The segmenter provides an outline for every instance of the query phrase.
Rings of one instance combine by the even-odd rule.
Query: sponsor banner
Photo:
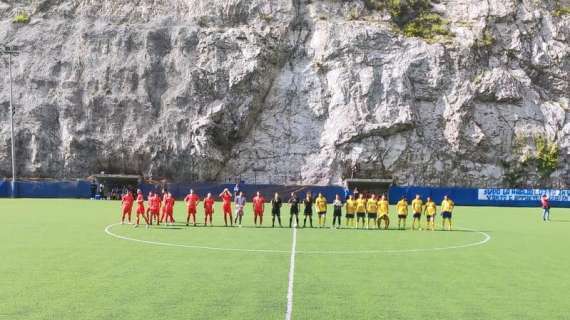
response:
[[[485,201],[540,201],[541,196],[545,194],[548,195],[551,201],[570,202],[570,190],[535,189],[501,189],[495,188],[493,189],[478,189],[478,200]]]

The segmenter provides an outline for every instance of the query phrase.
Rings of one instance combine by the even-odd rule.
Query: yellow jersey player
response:
[[[434,231],[435,229],[435,217],[437,209],[437,205],[436,204],[432,199],[431,197],[427,197],[427,200],[424,206],[424,210],[426,217],[426,230],[430,230]]]
[[[443,218],[442,225],[442,229],[445,230],[446,220],[448,224],[448,230],[451,231],[452,227],[452,212],[454,208],[454,203],[446,194],[441,204],[441,214]]]
[[[362,225],[364,228],[366,213],[366,198],[365,200],[363,194],[359,194],[359,197],[357,201],[356,199],[356,211],[357,217],[356,226],[357,228],[360,220],[362,221]]]
[[[405,230],[406,226],[406,220],[408,213],[408,203],[405,196],[402,196],[399,202],[397,203],[396,208],[398,215],[398,228],[401,229]]]
[[[323,193],[318,193],[318,195],[315,201],[315,205],[317,210],[318,216],[318,223],[320,228],[321,228],[325,227],[326,217],[327,206],[327,202],[326,198],[321,194]]]
[[[378,207],[378,214],[379,216],[377,222],[377,226],[380,230],[382,222],[383,221],[384,223],[384,229],[387,230],[389,226],[389,215],[388,217],[389,209],[389,203],[385,195],[382,195],[380,199],[377,203]]]
[[[377,202],[376,197],[373,193],[370,198],[370,199],[367,200],[366,211],[367,209],[367,222],[366,227],[368,230],[370,223],[371,220],[375,223],[377,219]]]
[[[421,216],[423,209],[423,202],[419,194],[416,194],[415,199],[411,202],[413,213],[413,219],[412,230],[416,230],[416,228],[420,229],[421,231],[421,226],[420,222]]]
[[[347,227],[352,226],[354,227],[354,219],[356,211],[356,199],[355,201],[353,195],[350,195],[346,203],[346,223]]]

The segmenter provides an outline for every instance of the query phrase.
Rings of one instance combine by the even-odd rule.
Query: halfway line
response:
[[[292,318],[293,298],[294,271],[295,266],[296,244],[297,227],[295,223],[293,230],[292,246],[291,251],[290,266],[288,278],[287,304],[287,307],[285,316],[285,320],[289,320]]]

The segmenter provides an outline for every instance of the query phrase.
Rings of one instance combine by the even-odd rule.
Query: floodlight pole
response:
[[[14,118],[13,95],[12,77],[11,66],[12,55],[16,55],[20,53],[12,48],[6,47],[4,50],[0,50],[0,54],[8,54],[9,84],[9,98],[10,120],[11,142],[11,155],[12,169],[11,192],[11,197],[15,198],[16,175],[15,162],[15,150],[14,127]]]

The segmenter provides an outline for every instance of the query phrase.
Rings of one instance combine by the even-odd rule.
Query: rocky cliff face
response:
[[[18,46],[22,52],[14,61],[18,173],[24,176],[67,178],[83,177],[96,172],[139,173],[152,178],[164,177],[177,180],[221,180],[238,175],[252,182],[338,184],[356,163],[360,174],[375,177],[391,176],[400,184],[501,186],[509,183],[513,168],[535,152],[537,135],[559,147],[559,164],[547,182],[562,186],[570,185],[570,113],[569,108],[570,16],[553,14],[559,1],[511,0],[441,0],[432,9],[447,18],[453,36],[433,42],[405,36],[395,30],[386,11],[368,9],[362,1],[319,0],[138,0],[44,0],[32,1],[0,0],[0,42]],[[5,63],[0,90],[0,175],[10,176],[8,90]],[[30,24],[15,24],[12,17],[23,10],[31,14]],[[532,173],[518,178],[521,185],[534,185],[541,179]]]

